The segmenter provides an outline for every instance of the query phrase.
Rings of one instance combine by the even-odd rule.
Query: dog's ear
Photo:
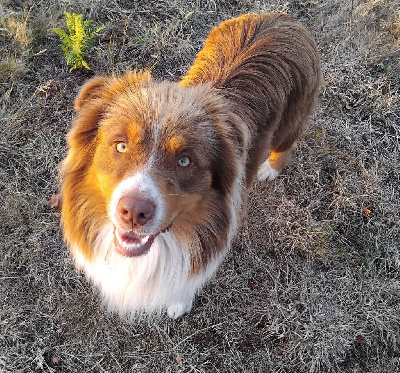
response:
[[[75,110],[80,111],[85,104],[96,98],[100,98],[106,89],[107,85],[109,84],[111,79],[107,77],[97,77],[90,80],[84,84],[77,96],[75,102]]]
[[[105,97],[109,86],[112,82],[111,78],[103,77],[97,77],[88,81],[81,89],[75,101],[75,108],[78,114],[73,126],[68,134],[69,154],[64,163],[64,169],[73,170],[83,168],[88,164],[87,159],[91,157],[94,151],[93,146],[93,141],[97,134],[99,123],[103,115],[106,105],[106,101]]]
[[[239,165],[245,162],[245,155],[247,152],[247,145],[249,141],[249,131],[246,125],[243,125],[236,115],[230,113],[226,115],[225,120],[216,123],[215,128],[217,129],[218,137],[216,149],[216,154],[214,154],[212,163],[213,171],[213,187],[221,191],[223,195],[227,195],[232,189],[232,182],[237,179],[239,170]],[[224,162],[220,162],[223,158]]]

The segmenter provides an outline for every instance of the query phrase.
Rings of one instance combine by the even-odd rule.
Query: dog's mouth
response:
[[[146,254],[150,249],[155,239],[159,234],[167,232],[170,229],[171,225],[165,229],[157,233],[152,235],[148,235],[138,234],[132,231],[124,231],[120,230],[116,227],[114,227],[114,245],[117,252],[122,255],[127,257],[140,256]]]

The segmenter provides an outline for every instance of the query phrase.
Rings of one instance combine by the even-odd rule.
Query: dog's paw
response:
[[[266,161],[259,166],[258,172],[257,176],[259,181],[273,180],[277,178],[277,177],[280,173],[280,171],[276,170],[273,168],[271,166],[268,159]]]
[[[192,302],[186,303],[181,302],[179,303],[175,303],[169,306],[167,310],[167,314],[170,318],[175,319],[176,319],[187,313],[191,310],[192,306]]]

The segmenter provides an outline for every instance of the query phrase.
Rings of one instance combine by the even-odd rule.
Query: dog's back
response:
[[[184,87],[209,82],[222,95],[231,101],[233,111],[240,116],[249,127],[252,137],[247,165],[248,185],[253,180],[258,168],[269,152],[287,157],[286,152],[290,151],[304,130],[316,96],[321,80],[320,58],[316,44],[309,31],[297,21],[282,13],[274,13],[262,15],[251,14],[227,21],[213,29],[191,68],[180,84]],[[286,160],[281,159],[281,164]]]

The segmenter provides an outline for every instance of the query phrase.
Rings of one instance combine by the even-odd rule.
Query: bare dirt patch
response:
[[[0,8],[0,371],[11,372],[324,372],[400,372],[400,100],[400,7],[390,0],[318,1],[210,1],[98,1],[94,2],[16,1],[4,0]],[[285,11],[309,27],[320,48],[326,85],[321,89],[319,102],[309,128],[294,154],[293,162],[276,181],[256,184],[252,190],[247,217],[229,255],[215,278],[198,297],[193,312],[176,322],[164,317],[125,321],[103,309],[96,294],[81,275],[75,272],[63,242],[59,227],[59,213],[49,208],[49,198],[58,191],[57,166],[65,154],[65,137],[73,118],[73,100],[81,84],[92,75],[121,73],[129,69],[151,68],[156,79],[177,80],[187,69],[211,28],[225,19],[247,12]],[[106,26],[86,58],[92,70],[68,72],[56,34],[46,31],[53,27],[64,27],[63,10],[73,11]]]

